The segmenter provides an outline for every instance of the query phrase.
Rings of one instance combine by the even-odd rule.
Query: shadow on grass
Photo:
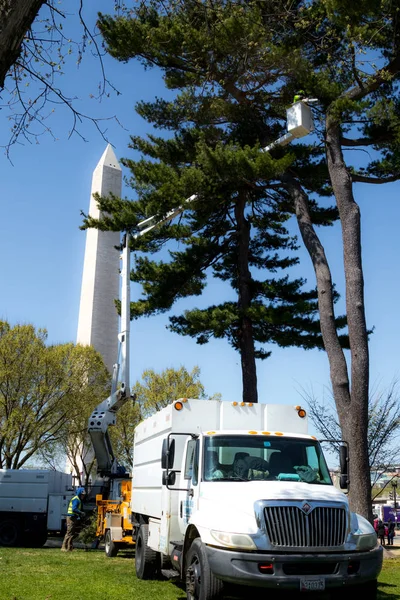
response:
[[[399,600],[398,586],[394,584],[380,582],[378,585],[378,597],[377,595],[378,600]]]

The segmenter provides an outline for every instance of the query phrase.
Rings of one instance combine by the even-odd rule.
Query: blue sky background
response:
[[[0,230],[0,317],[12,323],[32,323],[37,327],[46,327],[52,343],[75,341],[76,336],[85,239],[85,233],[79,230],[81,222],[80,210],[88,210],[92,173],[107,144],[91,123],[83,123],[80,129],[87,142],[74,134],[68,139],[72,118],[66,107],[58,106],[47,122],[57,139],[47,135],[32,145],[21,140],[11,151],[12,165],[5,155],[0,154],[1,207]],[[382,389],[399,376],[399,253],[400,183],[371,187],[357,183],[355,190],[362,214],[363,255],[368,326],[375,329],[370,343],[371,361],[371,385]],[[97,61],[88,52],[78,69],[74,55],[70,58],[58,83],[67,95],[77,96],[76,107],[83,112],[99,117],[117,116],[121,125],[111,119],[105,123],[107,137],[113,145],[118,158],[134,156],[128,148],[129,134],[145,135],[150,127],[133,111],[136,101],[165,95],[162,79],[156,71],[145,71],[137,62],[122,64],[105,56],[107,75],[122,95],[112,94],[100,103],[90,97],[96,90],[101,77]],[[162,369],[183,365],[189,369],[198,364],[201,370],[201,379],[209,395],[220,392],[225,400],[241,400],[241,373],[239,357],[224,341],[213,341],[202,347],[192,340],[167,331],[168,315],[133,321],[131,336],[131,381],[136,382],[145,368]],[[281,403],[300,403],[302,388],[312,392],[320,399],[329,399],[329,370],[327,358],[324,352],[271,347],[272,357],[258,364],[259,398],[261,402]],[[343,269],[340,228],[338,224],[331,228],[320,231],[338,291],[343,294]],[[211,282],[204,297],[178,303],[174,312],[193,306],[206,306],[220,301],[225,294],[222,282]],[[86,22],[94,26],[97,10],[112,12],[113,0],[102,0],[84,5]],[[315,277],[308,254],[300,250],[301,264],[293,274],[306,277],[310,286],[315,286]],[[4,107],[0,112],[0,145],[5,145],[9,138],[8,112]],[[76,38],[81,34],[76,20],[72,15],[69,21],[70,35]],[[67,4],[69,12],[77,11],[76,1]],[[344,310],[344,298],[339,302],[339,312]],[[125,186],[123,194],[130,197],[131,191]],[[133,288],[132,297],[139,292]],[[8,99],[3,93],[2,102]]]

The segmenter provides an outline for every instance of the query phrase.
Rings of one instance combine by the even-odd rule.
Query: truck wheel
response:
[[[107,557],[115,557],[118,553],[119,548],[118,547],[112,540],[111,534],[110,530],[107,530],[105,536],[105,553]]]
[[[140,579],[146,580],[155,578],[158,576],[160,569],[160,554],[148,547],[148,524],[144,524],[140,526],[136,539],[135,562],[136,575]]]
[[[21,532],[20,529],[20,525],[17,520],[8,519],[0,522],[0,546],[10,547],[17,546],[20,540],[20,536]]]
[[[217,600],[223,597],[223,583],[215,577],[210,569],[204,546],[199,538],[196,538],[189,549],[186,560],[186,586],[187,600]]]

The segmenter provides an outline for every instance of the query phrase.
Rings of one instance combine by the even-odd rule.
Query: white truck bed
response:
[[[51,494],[63,496],[71,486],[72,481],[70,474],[55,471],[45,470],[13,470],[0,470],[0,512],[29,512],[46,513],[48,509],[48,499]]]

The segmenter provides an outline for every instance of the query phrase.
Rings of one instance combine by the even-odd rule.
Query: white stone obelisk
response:
[[[115,247],[120,245],[120,232],[103,232],[92,228],[87,230],[78,324],[77,343],[84,345],[91,345],[101,354],[108,369],[112,374],[113,364],[117,362],[118,342],[118,317],[114,301],[119,297],[120,278],[119,273],[119,257],[120,253]],[[93,196],[96,192],[102,196],[107,196],[111,191],[116,197],[121,197],[122,183],[122,171],[112,148],[108,145],[93,173],[89,215],[95,218],[100,218],[100,212]]]

